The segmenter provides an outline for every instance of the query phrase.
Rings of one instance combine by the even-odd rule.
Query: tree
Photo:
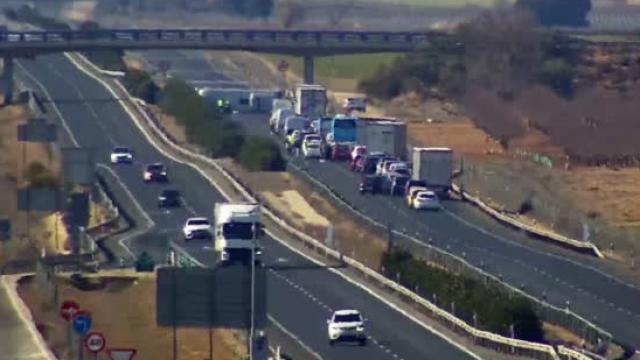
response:
[[[461,25],[456,31],[464,46],[466,75],[469,82],[496,90],[499,94],[508,95],[514,95],[531,80],[539,65],[541,56],[540,45],[540,37],[536,29],[537,24],[534,17],[526,11],[503,6],[485,12],[465,25]]]
[[[526,9],[532,12],[537,18],[541,25],[546,26],[559,26],[584,27],[589,25],[587,16],[592,7],[591,0],[517,0],[516,7]]]
[[[573,82],[575,69],[561,58],[556,58],[544,62],[538,76],[539,81],[553,89],[555,92],[564,97],[570,97],[573,93]]]
[[[237,156],[239,161],[246,169],[253,171],[281,171],[285,170],[286,162],[282,155],[278,146],[272,139],[261,137],[249,137]]]

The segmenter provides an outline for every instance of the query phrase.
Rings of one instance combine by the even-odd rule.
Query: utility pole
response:
[[[255,221],[252,226],[252,239],[251,260],[251,306],[250,321],[249,344],[249,360],[253,360],[253,356],[255,324],[255,254],[257,247],[256,235],[257,227]]]

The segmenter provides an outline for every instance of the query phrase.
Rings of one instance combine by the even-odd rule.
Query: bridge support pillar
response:
[[[13,100],[14,74],[14,62],[12,57],[3,57],[3,66],[2,73],[0,76],[0,90],[4,96],[4,104],[10,104]]]
[[[305,55],[304,58],[304,83],[307,84],[314,84],[315,80],[314,75],[314,57],[311,55]]]

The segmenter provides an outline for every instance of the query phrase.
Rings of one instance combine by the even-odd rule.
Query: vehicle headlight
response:
[[[165,201],[166,199],[166,197],[162,196],[160,196],[159,199],[161,201]]]
[[[162,176],[166,176],[168,174],[164,171],[162,172],[161,173]]]
[[[360,325],[362,326],[357,326],[356,331],[359,332],[363,332],[364,330],[364,326]]]
[[[150,173],[146,172],[144,174],[144,178],[147,179],[149,179],[151,175]]]

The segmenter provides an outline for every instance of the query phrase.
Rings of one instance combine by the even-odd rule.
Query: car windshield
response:
[[[204,226],[209,225],[210,225],[209,221],[206,219],[193,219],[195,220],[190,220],[188,221],[188,225]]]
[[[150,171],[157,172],[162,171],[164,170],[164,166],[160,164],[152,164],[147,167],[147,170]]]
[[[306,136],[305,140],[308,142],[315,141],[320,141],[320,137],[316,135],[310,135]]]
[[[335,128],[344,129],[348,129],[355,128],[356,126],[356,121],[353,119],[341,119],[337,120],[334,120],[333,125]]]
[[[417,196],[421,199],[435,199],[435,195],[433,194],[422,193]]]
[[[222,232],[224,238],[233,239],[240,239],[249,240],[253,238],[253,223],[243,223],[233,222],[231,223],[227,223],[222,226]]]
[[[112,151],[115,153],[129,153],[129,149],[125,147],[117,147]]]
[[[319,143],[315,142],[311,142],[313,143],[310,143],[306,146],[309,148],[319,148],[320,144],[319,146]]]
[[[359,314],[347,314],[345,315],[335,315],[334,320],[334,322],[338,323],[357,322],[362,322],[361,318]]]

